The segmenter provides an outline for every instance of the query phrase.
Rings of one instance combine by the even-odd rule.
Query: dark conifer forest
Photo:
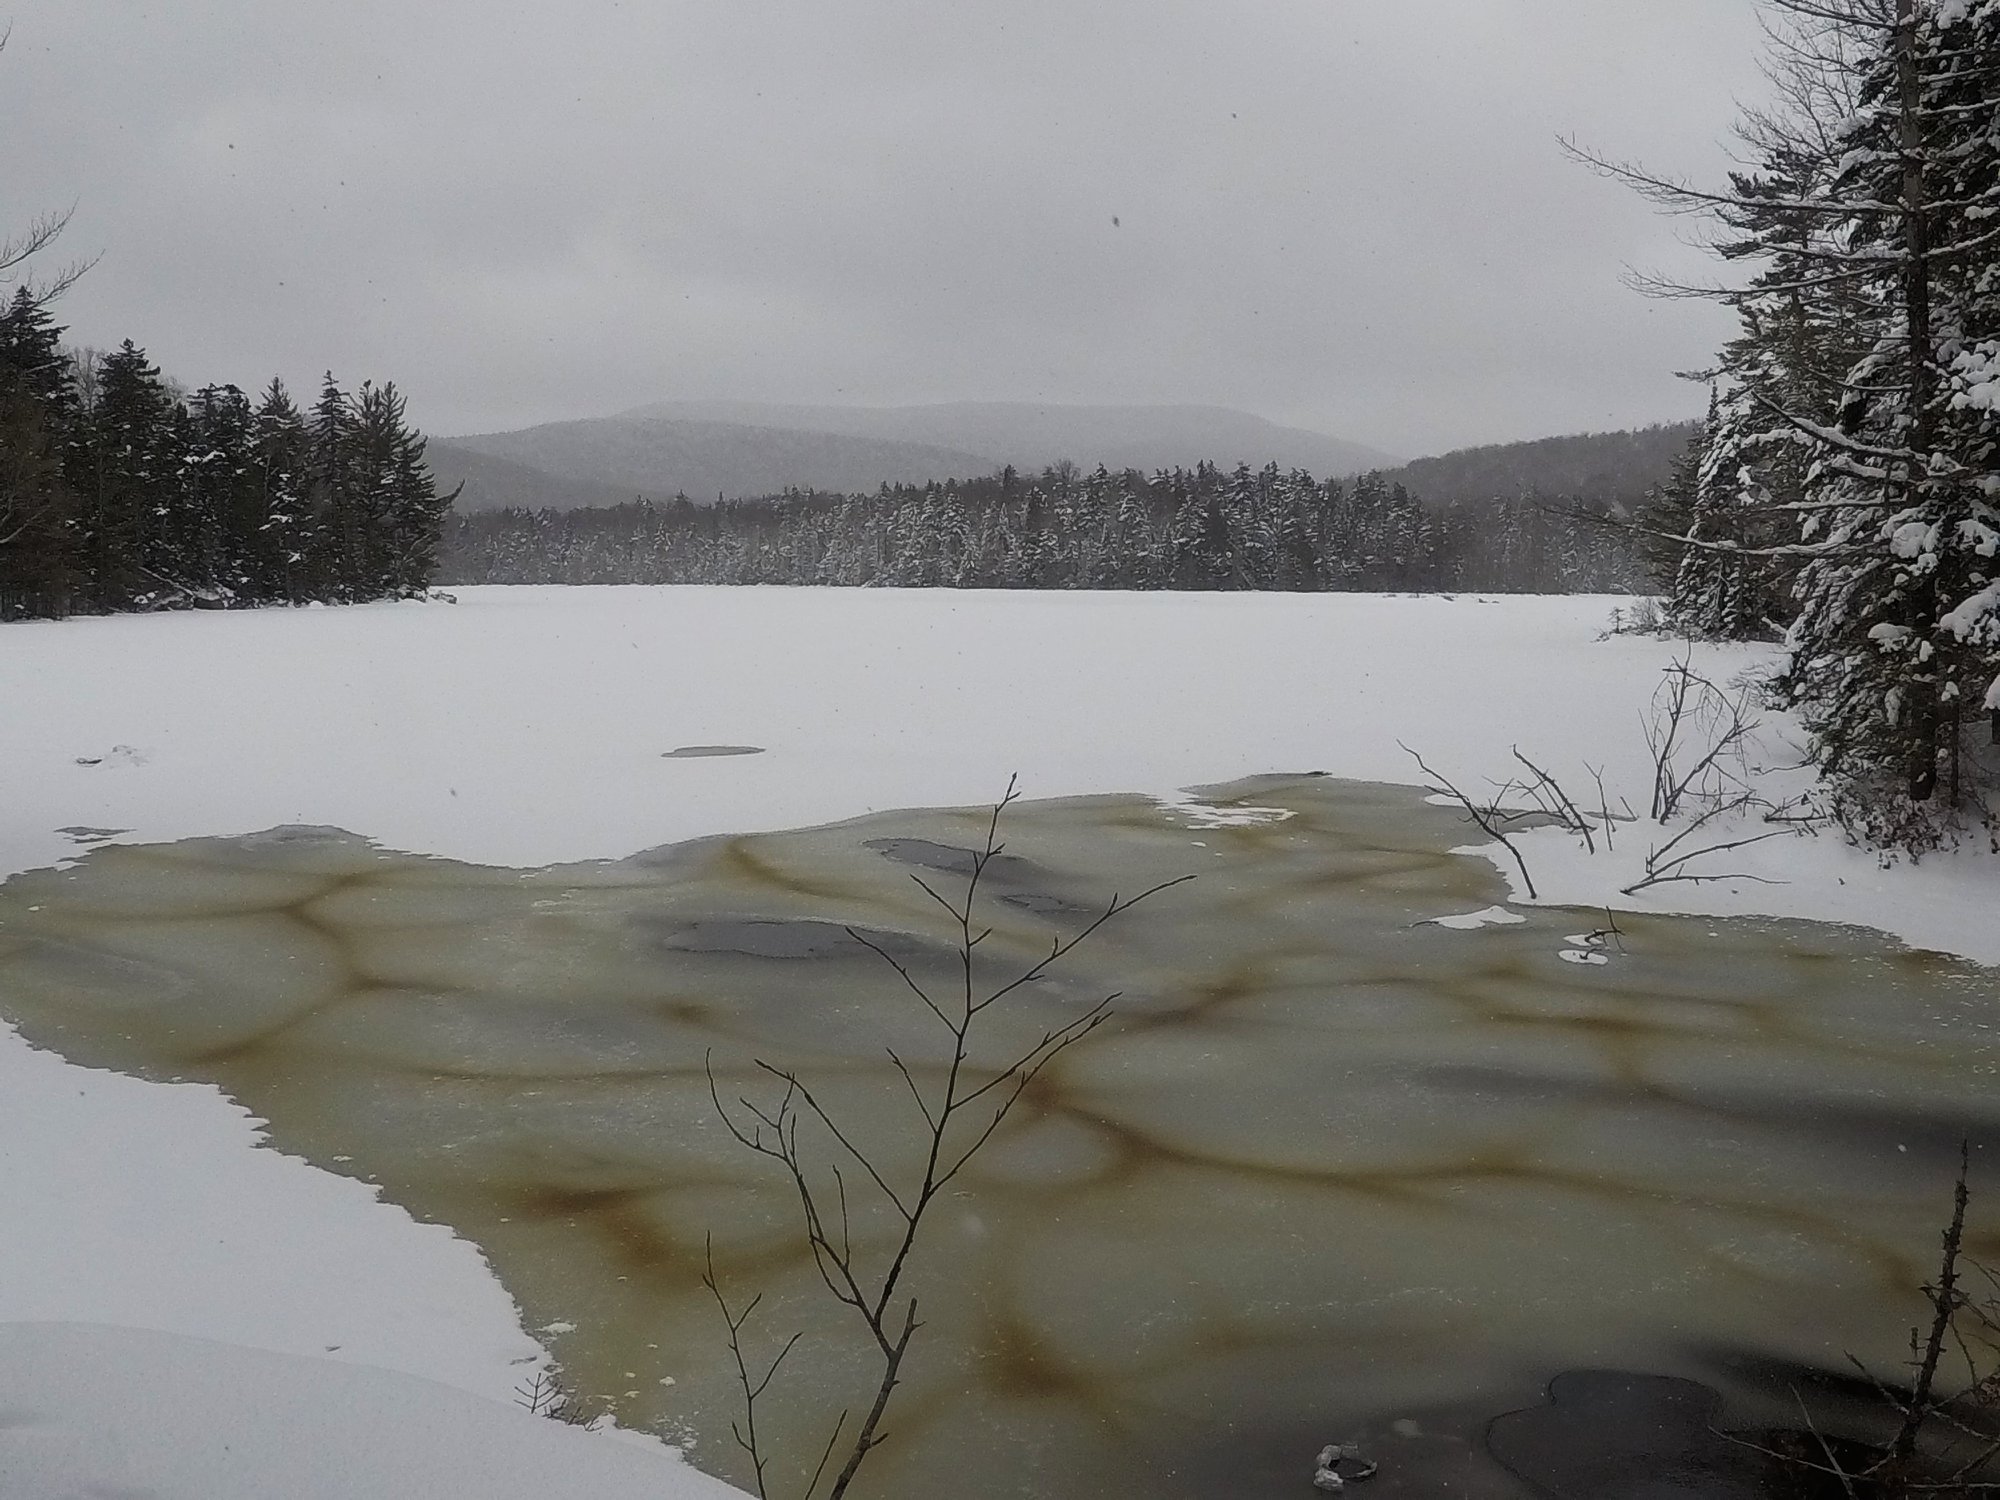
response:
[[[1642,582],[1646,566],[1628,531],[1605,523],[1606,509],[1592,498],[1528,495],[1432,506],[1379,475],[1321,482],[1301,471],[1204,466],[1145,474],[1057,465],[1028,480],[1008,471],[986,479],[883,488],[872,496],[805,493],[697,506],[683,499],[574,510],[502,510],[455,517],[447,527],[441,576],[448,583],[691,583],[993,588],[1343,591],[1472,589],[1519,592],[1630,591]]]
[[[353,602],[419,595],[432,581],[449,496],[439,496],[424,460],[424,439],[406,423],[403,399],[391,383],[344,391],[328,376],[313,406],[303,411],[276,379],[255,399],[233,385],[208,385],[187,394],[174,387],[131,341],[103,355],[67,349],[46,304],[24,285],[0,313],[0,620],[174,608]]]

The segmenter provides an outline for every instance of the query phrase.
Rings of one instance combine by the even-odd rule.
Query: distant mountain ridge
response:
[[[589,480],[565,479],[537,468],[466,447],[449,440],[432,438],[427,441],[426,457],[440,493],[460,490],[459,509],[466,511],[509,508],[566,510],[617,505],[633,500],[638,492],[626,486]]]
[[[941,448],[813,431],[707,420],[667,420],[615,417],[547,424],[513,432],[472,435],[448,440],[451,446],[536,469],[569,483],[619,487],[627,500],[638,494],[663,499],[682,493],[697,501],[774,494],[791,487],[836,491],[873,491],[881,485],[978,476],[996,467],[984,456]]]
[[[1026,403],[964,403],[903,407],[788,406],[712,401],[644,406],[613,416],[433,441],[433,467],[443,480],[465,482],[462,510],[535,505],[563,509],[681,493],[700,501],[772,494],[791,488],[870,493],[881,485],[983,477],[1009,465],[1030,474],[1065,459],[1084,467],[1156,469],[1192,466],[1202,461],[1305,468],[1318,475],[1345,475],[1394,461],[1373,449],[1220,407],[1040,406]],[[534,473],[548,480],[534,499]]]
[[[1029,473],[1067,459],[1088,470],[1101,463],[1112,470],[1191,467],[1202,461],[1303,468],[1321,477],[1343,476],[1398,462],[1380,450],[1227,408],[1197,405],[1071,405],[1012,402],[961,402],[892,407],[793,405],[710,401],[652,404],[621,413],[619,420],[706,420],[815,431],[956,450],[986,456],[992,470],[1008,464]]]
[[[1631,507],[1666,476],[1698,425],[1688,422],[1480,446],[1397,464],[1370,449],[1218,407],[1066,407],[980,402],[893,408],[768,405],[715,401],[645,406],[611,417],[545,424],[516,431],[431,441],[431,464],[443,487],[464,483],[459,509],[542,508],[563,510],[686,494],[699,501],[775,494],[789,488],[869,494],[881,486],[984,477],[1011,463],[1027,477],[1065,458],[1084,468],[1190,468],[1202,461],[1303,468],[1324,479],[1373,470],[1436,507],[1535,494],[1585,498],[1614,507]]]

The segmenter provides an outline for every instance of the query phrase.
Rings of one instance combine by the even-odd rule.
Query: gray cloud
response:
[[[76,200],[70,247],[105,257],[61,307],[80,342],[134,338],[186,379],[396,378],[433,431],[477,431],[679,397],[878,402],[975,399],[1219,402],[1405,452],[1692,414],[1700,397],[1671,373],[1705,361],[1728,325],[1714,308],[1645,302],[1619,283],[1625,264],[1698,271],[1674,224],[1560,156],[1557,133],[1697,175],[1720,171],[1735,99],[1757,92],[1752,0],[924,0],[349,0],[325,8],[225,0],[18,0],[0,85],[10,215]]]

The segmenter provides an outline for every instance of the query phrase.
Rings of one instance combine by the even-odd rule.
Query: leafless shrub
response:
[[[1593,780],[1598,795],[1600,824],[1607,852],[1615,851],[1614,817],[1609,807],[1609,799],[1605,784],[1603,767],[1586,767]],[[1629,804],[1625,804],[1628,819],[1632,816]]]
[[[1743,753],[1759,722],[1751,716],[1747,691],[1731,695],[1691,667],[1691,657],[1685,655],[1664,669],[1664,681],[1655,693],[1644,730],[1654,769],[1650,817],[1665,824],[1685,809],[1707,810],[1749,789]]]
[[[1614,607],[1606,627],[1598,638],[1602,640],[1622,635],[1660,635],[1672,633],[1659,599],[1648,595],[1635,598],[1630,609]],[[1605,519],[1594,512],[1564,511],[1560,513],[1600,523]]]
[[[1792,1468],[1836,1482],[1844,1495],[1873,1500],[1916,1500],[1920,1498],[2000,1495],[2000,1276],[1964,1257],[1964,1231],[1969,1200],[1969,1147],[1962,1143],[1951,1218],[1942,1235],[1938,1275],[1920,1289],[1931,1310],[1927,1323],[1910,1331],[1907,1384],[1896,1386],[1854,1360],[1893,1418],[1893,1436],[1858,1459],[1852,1456],[1858,1445],[1829,1443],[1801,1402],[1812,1457],[1759,1448]]]
[[[741,1146],[781,1166],[793,1189],[813,1262],[828,1295],[851,1311],[879,1358],[880,1377],[850,1438],[851,1407],[836,1420],[801,1500],[813,1500],[845,1438],[844,1459],[832,1475],[827,1500],[844,1497],[862,1462],[885,1439],[882,1424],[920,1322],[918,1298],[901,1290],[932,1205],[999,1129],[1026,1090],[1052,1061],[1104,1024],[1118,995],[1108,996],[1045,1032],[1004,1066],[983,1069],[969,1062],[969,1039],[981,1017],[1008,996],[1036,981],[1106,924],[1148,898],[1193,877],[1170,879],[1127,899],[1116,895],[1081,931],[1052,940],[1047,954],[996,982],[981,983],[977,952],[994,930],[978,921],[978,900],[985,871],[1002,852],[1001,817],[1018,796],[1013,780],[993,810],[983,848],[972,855],[963,896],[953,902],[922,876],[911,877],[955,927],[958,977],[951,994],[933,994],[898,957],[852,927],[848,934],[875,953],[938,1024],[950,1046],[943,1084],[926,1088],[900,1054],[887,1052],[921,1119],[922,1172],[896,1182],[891,1167],[857,1143],[856,1136],[796,1072],[756,1060],[774,1093],[761,1101],[742,1096],[725,1105],[710,1061],[708,1076],[712,1101],[725,1126]],[[770,1459],[757,1428],[757,1407],[802,1336],[794,1333],[769,1360],[751,1360],[742,1337],[761,1299],[733,1308],[715,1275],[712,1252],[704,1279],[726,1323],[745,1415],[732,1432],[751,1462],[760,1500],[770,1500],[766,1471]],[[855,1242],[853,1193],[867,1198],[896,1225],[887,1254],[871,1257]]]
[[[516,1403],[532,1414],[580,1427],[589,1427],[607,1410],[603,1403],[582,1400],[564,1386],[556,1372],[540,1370],[515,1388]]]
[[[1554,777],[1530,760],[1515,746],[1512,752],[1515,759],[1530,772],[1531,779],[1520,784],[1524,791],[1534,799],[1540,811],[1565,829],[1580,836],[1587,851],[1594,855],[1596,851],[1593,833],[1588,821],[1568,794]]]
[[[1695,861],[1780,837],[1797,836],[1806,830],[1799,827],[1776,827],[1757,834],[1693,844],[1688,842],[1694,835],[1730,814],[1747,813],[1766,805],[1752,792],[1745,791],[1730,799],[1714,803],[1689,822],[1688,826],[1665,844],[1648,851],[1643,878],[1621,889],[1627,896],[1655,885],[1670,883],[1708,883],[1733,880],[1764,884],[1784,883],[1741,871],[1719,871],[1706,867],[1699,870],[1691,868]]]
[[[1498,799],[1482,805],[1475,802],[1456,785],[1429,766],[1418,752],[1399,741],[1399,745],[1415,762],[1420,770],[1434,785],[1431,789],[1435,795],[1448,795],[1463,807],[1471,821],[1490,837],[1505,846],[1517,865],[1529,898],[1537,900],[1537,891],[1520,850],[1507,835],[1504,825],[1518,815],[1506,813],[1500,806]]]
[[[1661,824],[1686,816],[1689,824],[1664,845],[1648,851],[1643,878],[1622,889],[1629,895],[1658,884],[1733,881],[1780,883],[1741,870],[1718,870],[1700,861],[1790,833],[1809,832],[1823,820],[1807,795],[1774,804],[1753,788],[1746,752],[1759,723],[1750,713],[1751,689],[1742,687],[1732,694],[1693,669],[1687,655],[1665,668],[1644,728],[1653,766],[1651,817]],[[1732,816],[1760,816],[1770,827],[1760,833],[1689,843],[1696,834]]]

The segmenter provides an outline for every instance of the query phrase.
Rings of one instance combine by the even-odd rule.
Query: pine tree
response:
[[[397,598],[422,597],[435,575],[443,521],[457,492],[440,495],[425,458],[426,440],[406,423],[406,402],[392,382],[377,389],[364,387],[359,423],[367,445],[379,442],[386,455],[376,533],[380,540],[376,561],[377,596]]]
[[[367,597],[361,489],[363,481],[355,472],[355,415],[351,401],[329,372],[323,376],[320,395],[309,417],[308,510],[316,540],[305,584],[306,597],[331,602],[352,602]]]
[[[128,340],[104,358],[98,371],[96,401],[84,417],[81,445],[72,452],[81,514],[81,549],[93,604],[105,610],[157,607],[182,601],[189,594],[185,582],[159,567],[174,560],[162,554],[161,541],[177,501],[181,467],[175,401],[144,352]]]
[[[2000,471],[1995,465],[1996,412],[1971,397],[1981,346],[2000,334],[2000,230],[2000,82],[1990,61],[2000,54],[2000,5],[1990,0],[1896,0],[1895,21],[1866,63],[1857,114],[1832,191],[1850,238],[1849,264],[1871,268],[1870,346],[1846,378],[1848,397],[1839,427],[1814,434],[1822,450],[1807,564],[1802,568],[1791,687],[1815,733],[1822,764],[1857,790],[1849,802],[1872,827],[1894,830],[1934,827],[1936,814],[1912,823],[1881,801],[1893,786],[1913,811],[1939,803],[1944,814],[1964,796],[1967,712],[2000,696],[2000,599],[1993,585]]]
[[[40,301],[24,287],[18,288],[0,318],[0,620],[34,616],[62,617],[70,612],[83,589],[76,497],[65,475],[65,456],[77,418],[69,364],[60,347],[61,332]]]
[[[1815,757],[1833,782],[1838,803],[1862,835],[1920,847],[2000,780],[2000,768],[1969,743],[1968,725],[2000,703],[1999,471],[2000,401],[1987,401],[2000,325],[2000,0],[1772,0],[1799,24],[1784,73],[1791,113],[1752,121],[1766,152],[1765,170],[1735,178],[1728,193],[1710,195],[1627,172],[1652,193],[1681,207],[1708,207],[1740,234],[1723,253],[1763,263],[1746,292],[1725,294],[1743,313],[1743,333],[1724,354],[1726,385],[1683,545],[1719,561],[1797,568],[1785,690],[1813,733]]]
[[[203,387],[191,400],[182,423],[183,454],[178,503],[162,535],[163,570],[184,580],[195,602],[213,605],[234,602],[247,596],[244,562],[257,522],[251,462],[252,411],[243,391],[231,385]]]
[[[1748,529],[1769,512],[1770,494],[1764,489],[1755,455],[1760,434],[1770,419],[1756,410],[1745,390],[1733,390],[1726,406],[1720,393],[1712,391],[1707,419],[1669,482],[1669,492],[1651,512],[1651,525],[1667,524],[1693,540],[1671,546],[1665,605],[1666,624],[1678,634],[1709,641],[1750,639],[1773,634],[1772,586],[1774,570],[1771,560],[1756,552]]]
[[[244,508],[239,517],[241,597],[248,603],[287,602],[295,605],[309,601],[323,543],[310,498],[312,438],[304,420],[281,380],[272,379],[252,418]]]

